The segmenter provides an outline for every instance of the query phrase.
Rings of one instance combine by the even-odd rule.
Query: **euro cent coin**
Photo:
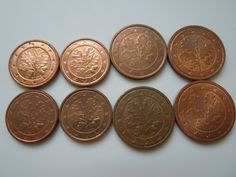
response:
[[[104,94],[94,89],[84,88],[73,92],[65,98],[61,106],[59,120],[60,118],[60,123],[65,133],[70,137],[76,140],[81,141],[89,141],[94,140],[100,137],[107,131],[110,126],[112,119],[112,108],[109,101]]]
[[[188,26],[182,28],[176,32],[172,37],[169,43],[168,48],[168,53],[169,61],[174,70],[181,76],[191,80],[204,80],[212,77],[218,73],[224,65],[225,57],[225,50],[222,42],[218,36],[213,32],[205,27],[197,26]]]
[[[56,103],[53,98],[44,92],[40,91],[27,91],[20,94],[13,99],[8,108],[6,114],[6,124],[9,131],[13,137],[22,142],[28,143],[32,143],[40,141],[48,137],[52,133],[56,126],[58,122],[58,108]]]
[[[138,87],[129,90],[122,95],[118,100],[115,106],[114,111],[114,117],[113,122],[116,130],[121,139],[126,143],[134,148],[147,149],[155,147],[161,144],[168,138],[172,131],[174,126],[175,120],[173,108],[170,102],[166,96],[162,93],[154,88],[146,87]]]
[[[167,55],[167,51],[165,42],[160,33],[154,29],[148,26],[144,25],[136,24],[138,25],[131,25],[124,28],[119,31],[114,37],[111,43],[110,49],[111,59],[112,63],[117,70],[122,74],[130,78],[137,79],[143,79],[154,75],[163,67],[166,60]]]
[[[80,39],[69,44],[64,50],[61,57],[60,66],[62,72],[65,78],[72,83],[79,86],[87,86],[94,85],[101,81],[108,73],[110,66],[110,57],[108,52],[104,45],[99,42],[92,39]]]
[[[194,140],[202,142],[212,142],[221,139],[227,135],[233,127],[235,120],[235,108],[234,103],[231,97],[225,89],[215,83],[207,81],[196,81],[187,85],[181,90],[176,99],[175,104],[175,109],[176,119],[179,126],[182,131],[188,136]]]
[[[16,82],[22,86],[32,88],[39,87],[44,85],[48,83],[56,76],[59,66],[59,57],[57,52],[55,48],[50,44],[44,41],[38,40],[30,40],[32,41],[27,41],[22,44],[15,49],[11,55],[9,62],[9,71],[12,77]]]

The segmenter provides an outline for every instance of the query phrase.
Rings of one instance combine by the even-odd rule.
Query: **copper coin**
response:
[[[90,141],[96,139],[100,137],[107,131],[110,126],[112,118],[112,108],[108,100],[105,95],[95,89],[85,88],[74,92],[67,96],[63,102],[60,109],[60,122],[63,129],[67,135],[76,140],[83,141]]]
[[[210,78],[217,74],[224,65],[225,57],[225,52],[223,44],[220,39],[215,33],[208,29],[204,27],[198,26],[188,26],[183,28],[182,28],[175,33],[172,37],[169,43],[168,49],[168,53],[169,59],[171,65],[177,73],[184,77],[188,79],[195,80],[201,80]]]
[[[57,124],[58,120],[58,108],[56,103],[53,98],[44,92],[40,91],[27,91],[20,94],[12,100],[7,110],[6,115],[6,124],[9,131],[13,137],[22,142],[29,143],[37,142],[42,140],[49,136],[55,128]]]
[[[110,49],[111,59],[114,66],[120,73],[128,77],[135,79],[141,79],[153,76],[155,74],[162,68],[165,62],[167,54],[167,51],[165,42],[161,35],[154,29],[148,26],[142,25],[130,25],[120,30],[115,36],[112,41]]]
[[[88,86],[93,85],[101,81],[107,74],[109,70],[110,66],[110,59],[109,54],[106,48],[99,42],[92,39],[81,39],[76,41],[75,41],[68,45],[63,51],[60,64],[61,70],[66,79],[72,83],[76,85],[83,86]]]
[[[197,81],[187,85],[181,90],[176,99],[175,106],[175,111],[177,122],[181,130],[187,135],[191,138],[197,141],[206,142],[210,142],[215,141],[224,137],[232,128],[234,124],[235,118],[235,107],[232,99],[225,89],[218,85],[212,82],[204,81]]]
[[[35,88],[46,84],[52,80],[56,74],[58,70],[59,64],[59,58],[57,52],[54,47],[50,44],[46,42],[38,40],[30,40],[32,41],[27,41],[22,44],[15,49],[11,55],[9,62],[9,71],[13,79],[19,84],[25,87]]]
[[[146,87],[138,87],[129,90],[122,95],[117,102],[115,106],[114,113],[114,117],[113,121],[116,130],[121,139],[129,145],[136,148],[148,149],[159,145],[165,141],[168,137],[172,131],[175,121],[174,116],[174,112],[171,104],[167,97],[162,93],[154,88]]]

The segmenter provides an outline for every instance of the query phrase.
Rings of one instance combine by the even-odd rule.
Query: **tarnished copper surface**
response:
[[[174,116],[174,112],[171,104],[167,97],[162,93],[154,88],[146,87],[138,87],[129,90],[122,95],[117,102],[114,109],[114,113],[113,122],[116,130],[121,139],[132,147],[146,149],[154,147],[159,145],[166,140],[172,131],[175,121]]]
[[[30,40],[32,41],[27,41],[16,48],[13,52],[10,58],[9,63],[9,71],[13,79],[19,84],[23,86],[32,88],[41,86],[46,84],[52,80],[56,74],[58,70],[59,64],[59,58],[56,49],[50,44],[46,42],[38,40]]]
[[[90,141],[98,138],[106,132],[110,126],[112,118],[112,108],[108,99],[100,92],[94,89],[86,88],[73,92],[67,96],[63,102],[60,109],[60,123],[63,129],[67,135],[76,140],[83,141]]]
[[[114,66],[120,73],[128,77],[135,79],[141,79],[146,78],[152,76],[158,72],[163,66],[165,62],[167,55],[167,51],[165,42],[161,35],[154,29],[148,26],[142,25],[132,25],[124,28],[119,31],[115,36],[112,41],[110,49],[111,59]]]
[[[212,82],[204,81],[197,81],[187,85],[181,90],[176,99],[175,104],[175,109],[176,119],[179,126],[183,132],[191,138],[198,141],[206,142],[210,142],[215,141],[224,137],[232,128],[234,124],[235,118],[235,107],[232,99],[225,89],[218,85]]]
[[[175,33],[172,37],[169,43],[168,49],[168,53],[169,59],[171,65],[177,73],[186,78],[193,80],[200,80],[207,79],[212,77],[220,71],[224,64],[225,58],[225,52],[223,44],[220,39],[215,33],[208,29],[204,27],[198,26],[188,26],[182,28]]]
[[[93,85],[101,81],[107,74],[109,70],[110,66],[110,59],[109,54],[106,48],[99,42],[92,39],[81,39],[76,41],[75,41],[68,45],[64,50],[61,57],[60,67],[62,72],[67,80],[74,84],[81,86],[88,86]]]
[[[12,100],[7,110],[6,115],[6,124],[9,131],[13,137],[22,142],[29,143],[37,142],[42,140],[49,136],[52,132],[56,126],[58,121],[58,108],[56,102],[49,95],[44,92],[40,91],[27,91],[20,94]]]

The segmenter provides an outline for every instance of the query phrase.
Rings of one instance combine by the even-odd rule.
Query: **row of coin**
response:
[[[104,134],[108,130],[113,118],[113,123],[116,130],[121,139],[132,147],[146,149],[158,146],[166,140],[172,131],[175,123],[175,118],[181,130],[192,139],[202,142],[212,142],[221,139],[232,129],[235,119],[235,107],[232,99],[225,89],[215,83],[207,81],[196,81],[187,85],[178,93],[173,110],[171,103],[165,95],[156,89],[149,87],[139,87],[131,89],[124,93],[118,100],[113,111],[111,105],[105,95],[95,89],[87,88],[81,89],[73,92],[65,98],[60,108],[59,115],[57,105],[53,98],[44,92],[40,91],[27,91],[17,96],[10,104],[7,110],[6,117],[6,122],[9,132],[18,140],[28,143],[37,142],[42,140],[49,136],[56,126],[59,118],[60,124],[67,135],[76,140],[81,141],[90,141],[96,139]]]
[[[225,58],[225,52],[224,47],[220,39],[215,33],[204,27],[198,26],[189,26],[179,29],[172,37],[167,48],[165,42],[161,35],[154,29],[148,26],[142,25],[130,25],[120,30],[114,37],[111,43],[110,52],[99,42],[92,39],[83,39],[77,40],[68,45],[64,50],[59,61],[59,57],[55,48],[47,42],[37,40],[27,41],[16,48],[11,55],[9,63],[9,70],[12,77],[16,82],[23,86],[33,88],[41,86],[52,80],[56,74],[60,64],[60,69],[67,80],[74,84],[81,86],[88,86],[96,84],[106,76],[110,67],[110,58],[115,68],[122,74],[133,79],[142,79],[153,76],[162,68],[166,60],[168,52],[169,60],[171,65],[177,73],[186,78],[193,80],[200,80],[207,79],[215,75],[223,66]]]

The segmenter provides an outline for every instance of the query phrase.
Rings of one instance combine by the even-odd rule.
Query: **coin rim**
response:
[[[9,59],[8,66],[8,70],[13,80],[18,84],[24,87],[31,88],[38,88],[46,85],[52,81],[57,75],[59,70],[59,64],[60,60],[59,55],[56,49],[53,45],[46,41],[37,39],[31,39],[33,40],[28,40],[22,43],[15,48],[11,54]],[[53,71],[54,71],[53,74],[49,74],[50,77],[49,77],[43,82],[39,84],[34,84],[28,85],[30,84],[25,84],[17,80],[17,78],[15,78],[10,68],[11,68],[10,64],[12,59],[13,58],[16,51],[22,47],[22,45],[24,45],[31,42],[39,42],[44,44],[50,47],[55,55],[55,60],[56,66]]]
[[[235,105],[233,100],[229,93],[221,86],[213,82],[209,81],[202,80],[200,81],[194,81],[184,86],[179,92],[175,100],[174,106],[174,110],[176,118],[176,122],[181,131],[182,131],[185,135],[193,140],[203,143],[210,143],[215,142],[222,139],[227,135],[229,134],[233,127],[235,122]],[[228,130],[224,132],[224,133],[217,137],[210,140],[208,139],[204,139],[197,137],[199,136],[195,136],[192,134],[188,134],[186,133],[180,120],[179,119],[180,116],[179,115],[178,111],[180,98],[185,90],[196,84],[205,84],[203,83],[207,84],[211,84],[209,85],[215,86],[220,90],[227,95],[230,103],[234,109],[232,110],[233,112],[233,119],[232,123],[228,128]]]
[[[128,145],[134,148],[141,149],[148,149],[155,148],[158,146],[159,146],[165,142],[170,136],[173,131],[175,123],[175,116],[173,106],[170,101],[165,94],[158,90],[152,87],[144,86],[138,86],[140,87],[135,87],[130,89],[126,91],[120,96],[116,102],[115,107],[114,105],[113,118],[113,124],[117,133],[121,140],[127,144]],[[151,145],[143,145],[143,146],[135,144],[131,142],[122,136],[121,132],[120,132],[116,122],[116,113],[118,106],[122,99],[126,97],[127,95],[133,91],[136,91],[141,89],[144,89],[153,91],[161,95],[167,102],[170,106],[172,110],[172,119],[173,119],[168,131],[168,132],[163,139],[162,139],[156,143]]]
[[[213,31],[206,27],[205,27],[198,25],[187,25],[189,26],[185,26],[177,30],[172,36],[168,44],[167,50],[168,56],[168,60],[170,64],[176,73],[181,76],[185,78],[186,79],[195,81],[196,80],[203,80],[211,78],[218,74],[220,72],[224,65],[225,61],[226,54],[224,45],[222,41],[218,35]],[[181,70],[177,67],[176,66],[172,60],[172,48],[175,41],[180,32],[184,32],[187,28],[188,30],[190,28],[204,30],[205,30],[214,35],[217,40],[217,41],[221,47],[221,51],[223,58],[222,56],[222,61],[220,65],[215,72],[209,74],[204,76],[191,76],[187,74]]]
[[[56,102],[53,98],[53,97],[46,93],[46,92],[39,90],[29,90],[21,93],[14,97],[13,99],[8,106],[7,110],[6,111],[5,120],[6,126],[9,132],[12,136],[13,137],[17,140],[24,143],[37,143],[42,141],[49,137],[53,132],[56,128],[59,120],[58,118],[59,114],[58,106]],[[21,138],[16,135],[15,134],[11,129],[9,123],[9,112],[10,108],[15,101],[20,97],[26,95],[24,94],[29,94],[32,93],[41,94],[49,99],[51,104],[53,104],[53,106],[57,109],[55,110],[56,114],[54,118],[56,119],[56,120],[53,125],[45,135],[37,139],[31,140],[26,140]]]
[[[87,88],[82,88],[74,91],[70,93],[70,94],[66,96],[61,104],[59,111],[59,119],[60,125],[65,133],[71,138],[79,142],[88,142],[96,140],[103,136],[109,129],[111,126],[111,125],[113,118],[113,112],[111,104],[107,97],[101,92],[98,90],[93,88],[89,88],[85,87]],[[72,134],[71,133],[67,131],[62,122],[62,117],[61,119],[62,114],[62,110],[66,101],[71,97],[80,92],[82,91],[90,91],[100,95],[101,96],[102,96],[107,103],[110,110],[109,109],[110,115],[109,122],[107,124],[105,129],[96,136],[95,136],[91,138],[85,138],[87,139],[77,137]]]
[[[111,58],[109,53],[106,47],[100,41],[90,38],[82,38],[75,40],[71,42],[67,45],[66,46],[61,54],[60,67],[60,69],[65,79],[71,83],[78,86],[85,87],[95,85],[102,81],[107,76],[110,69],[110,64],[111,66],[110,58]],[[81,83],[74,81],[66,75],[65,70],[64,72],[63,62],[64,58],[64,54],[69,47],[73,44],[80,41],[91,41],[96,43],[100,45],[104,50],[108,57],[107,62],[107,68],[104,72],[101,77],[100,77],[96,80],[92,82],[88,83]]]
[[[110,56],[112,64],[117,71],[124,76],[128,77],[129,78],[138,80],[143,79],[145,79],[153,76],[159,72],[164,66],[166,62],[167,58],[167,45],[162,35],[155,29],[147,25],[141,24],[131,24],[133,25],[129,25],[122,28],[117,32],[115,34],[111,41],[110,46],[110,50],[109,48],[110,54]],[[146,28],[151,30],[158,35],[163,42],[164,43],[163,47],[164,51],[164,58],[163,56],[162,61],[158,68],[154,71],[148,74],[142,76],[138,76],[132,75],[126,72],[125,72],[121,69],[119,67],[116,63],[113,57],[113,53],[112,50],[114,42],[114,41],[119,34],[123,31],[129,28],[133,28],[131,27],[141,27]]]

